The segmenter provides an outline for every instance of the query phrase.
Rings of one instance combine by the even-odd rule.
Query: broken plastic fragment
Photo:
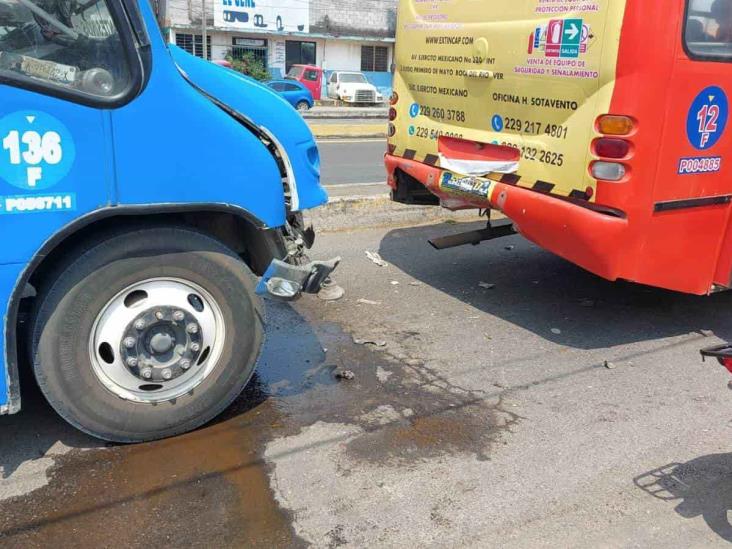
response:
[[[377,252],[365,251],[366,257],[374,263],[382,267],[384,267],[388,266],[387,262],[385,262]]]
[[[376,252],[366,251],[365,252],[367,258],[376,264],[383,267],[388,266],[387,262],[382,259],[384,258],[381,258],[380,254]]]

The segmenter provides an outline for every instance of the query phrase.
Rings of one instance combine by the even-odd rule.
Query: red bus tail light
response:
[[[593,151],[595,155],[601,158],[617,159],[621,159],[625,158],[629,155],[631,147],[629,142],[623,139],[617,138],[601,138],[594,141],[593,146]]]
[[[390,123],[388,125],[388,137],[393,137],[396,133],[396,127],[394,124]]]
[[[389,120],[392,121],[396,119],[397,117],[397,110],[393,107],[392,106],[389,110]]]
[[[634,120],[627,116],[615,115],[602,115],[597,120],[597,130],[601,133],[607,135],[629,135],[634,129]]]
[[[390,100],[390,104],[393,105],[394,105],[398,102],[399,98],[399,97],[396,91],[394,91],[391,96]]]

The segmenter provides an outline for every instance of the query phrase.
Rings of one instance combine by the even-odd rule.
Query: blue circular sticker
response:
[[[412,136],[415,134],[415,127],[413,126],[409,126],[408,131],[409,135]]]
[[[695,99],[688,114],[687,123],[687,135],[690,142],[696,149],[703,150],[713,147],[723,135],[729,117],[729,106],[728,99],[724,91],[715,85],[703,90]]]
[[[48,188],[58,183],[69,173],[75,158],[75,147],[70,132],[60,121],[47,113],[39,112],[14,112],[0,119],[0,178],[10,184],[24,190],[40,190]]]
[[[500,115],[497,114],[492,117],[492,126],[495,132],[500,132],[503,130],[504,126],[503,119]]]
[[[409,111],[410,117],[414,118],[418,116],[420,111],[420,107],[418,103],[413,103],[410,107]]]

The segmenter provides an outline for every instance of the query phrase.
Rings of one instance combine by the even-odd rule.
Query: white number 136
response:
[[[10,163],[16,165],[21,164],[21,158],[24,163],[31,165],[37,165],[44,161],[48,164],[53,165],[57,164],[62,160],[63,154],[61,143],[61,139],[58,133],[53,131],[48,131],[41,136],[37,131],[26,131],[21,136],[17,130],[14,130],[9,132],[2,142],[4,149],[9,151]],[[25,145],[25,150],[21,152],[21,143]]]

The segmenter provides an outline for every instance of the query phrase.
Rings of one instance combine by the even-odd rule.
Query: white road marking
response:
[[[386,142],[386,138],[374,138],[352,139],[324,139],[322,138],[316,141],[319,144],[342,144],[363,143],[367,143]]]
[[[384,186],[388,184],[384,181],[382,182],[360,183],[337,184],[331,183],[322,185],[326,188],[346,188],[351,187],[374,186]]]

